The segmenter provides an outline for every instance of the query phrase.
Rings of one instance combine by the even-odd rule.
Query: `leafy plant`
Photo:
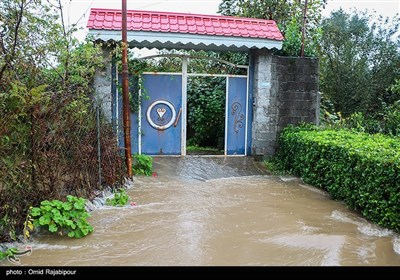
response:
[[[113,206],[123,206],[127,204],[128,203],[129,197],[126,193],[125,189],[121,188],[114,194],[115,195],[111,198],[107,198],[106,201],[106,205]]]
[[[40,226],[45,228],[49,231],[54,233],[57,232],[61,235],[66,234],[70,237],[80,238],[85,236],[93,231],[92,227],[86,220],[90,215],[85,208],[85,198],[78,198],[74,196],[68,195],[66,203],[59,200],[54,200],[50,201],[46,200],[41,202],[39,207],[33,207],[30,214],[35,217],[33,224],[38,227]]]
[[[132,156],[133,160],[132,170],[135,175],[143,175],[150,176],[152,175],[153,167],[153,159],[151,156],[140,154],[136,154]]]
[[[8,257],[13,256],[14,256],[16,252],[17,254],[18,249],[14,247],[9,247],[11,248],[2,248],[2,250],[0,250],[0,261],[1,261]]]

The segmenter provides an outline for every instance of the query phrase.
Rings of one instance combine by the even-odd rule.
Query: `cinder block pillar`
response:
[[[275,66],[273,63],[273,57],[270,51],[266,50],[256,50],[251,53],[254,57],[254,72],[253,91],[254,101],[252,129],[252,144],[251,151],[253,156],[260,159],[267,155],[273,155],[275,151],[276,137],[278,127],[277,124],[278,119],[277,94],[277,82],[274,78],[273,74]]]

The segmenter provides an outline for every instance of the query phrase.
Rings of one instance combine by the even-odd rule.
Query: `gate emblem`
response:
[[[239,133],[239,129],[243,127],[243,121],[245,117],[243,113],[241,113],[242,109],[242,105],[238,102],[234,102],[231,107],[232,109],[232,113],[230,114],[234,115],[234,130],[237,135]]]
[[[176,112],[174,107],[170,102],[163,100],[159,100],[154,102],[148,107],[146,115],[147,120],[150,125],[154,128],[158,130],[163,130],[167,129],[175,122],[176,116]]]
[[[166,112],[166,109],[164,108],[157,108],[157,112],[159,116],[158,120],[159,118],[159,120],[163,120],[163,117]]]

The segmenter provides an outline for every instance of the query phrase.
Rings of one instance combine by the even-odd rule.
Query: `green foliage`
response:
[[[383,133],[395,136],[400,136],[400,100],[398,101],[397,101],[393,104],[389,106],[384,109],[383,118],[384,119],[380,122],[383,129],[382,128]]]
[[[290,56],[300,56],[300,52],[302,43],[302,33],[299,27],[300,23],[299,23],[297,18],[293,17],[289,23],[287,24],[285,28],[281,27],[284,32],[285,39],[282,46],[282,51],[276,53],[281,55]],[[310,38],[309,37],[305,43],[304,55],[308,57],[314,57],[318,56],[319,42],[321,39],[323,32],[321,27],[317,27],[313,29],[313,34]]]
[[[372,135],[361,132],[357,132],[346,130],[320,129],[316,127],[295,127],[289,126],[282,131],[279,141],[280,148],[277,154],[277,159],[284,168],[294,174],[302,177],[304,181],[318,187],[326,189],[334,199],[342,200],[352,208],[358,210],[368,219],[390,229],[400,231],[400,143],[399,138],[384,136],[380,134]]]
[[[135,175],[140,175],[151,176],[153,171],[153,159],[151,156],[140,154],[134,154],[132,158],[133,158],[132,170]]]
[[[272,157],[272,158],[267,159],[263,162],[266,168],[274,175],[286,175],[287,173],[285,170],[284,165],[283,167],[281,163],[276,157]]]
[[[400,76],[400,40],[396,33],[399,29],[400,20],[397,16],[391,20],[355,11],[351,15],[339,9],[322,21],[323,34],[320,42],[320,87],[323,94],[323,104],[330,103],[333,107],[330,112],[340,112],[346,118],[353,113],[360,112],[368,116],[377,117],[385,107],[393,103],[400,98],[396,91],[395,80]]]
[[[1,251],[0,249],[0,261],[4,260],[5,258],[14,256],[18,251],[18,249],[14,247],[9,247],[11,248],[9,248],[4,249],[3,247]]]
[[[138,113],[140,105],[142,101],[149,98],[143,86],[143,81],[139,79],[141,73],[148,71],[151,71],[152,67],[150,62],[151,60],[137,58],[133,57],[133,53],[128,53],[128,61],[129,83],[129,101],[130,109],[132,113]],[[118,72],[121,73],[122,69],[122,52],[121,50],[117,45],[112,54],[116,57],[112,59],[114,64],[115,62],[118,68]],[[122,100],[122,83],[119,84],[118,79],[116,79],[117,88]],[[142,89],[140,97],[139,94],[139,90]]]
[[[219,139],[221,140],[219,144],[218,142],[218,147],[203,147],[196,145],[189,145],[186,147],[186,151],[188,155],[220,155],[224,154],[224,149],[223,138]],[[194,138],[190,139],[193,140],[193,139]]]
[[[41,202],[39,207],[33,207],[31,211],[31,216],[35,218],[33,224],[37,227],[44,227],[50,232],[62,235],[66,234],[70,237],[80,238],[85,236],[92,232],[93,230],[92,226],[88,223],[87,219],[90,215],[85,208],[85,198],[78,198],[74,196],[68,195],[66,203],[59,200],[54,200],[50,201],[46,200]]]
[[[60,54],[54,59],[58,59],[56,67],[48,68],[43,68],[39,76],[42,82],[49,85],[52,85],[54,91],[71,91],[75,95],[83,95],[87,96],[93,93],[93,79],[96,72],[104,67],[104,63],[100,44],[95,45],[92,41],[85,41],[80,43],[72,39],[68,49],[60,49]]]
[[[247,54],[234,52],[225,52],[203,51],[189,51],[185,54],[192,56],[192,57],[189,61],[188,68],[188,72],[198,73],[221,74],[225,73],[228,74],[241,74],[245,75],[248,73],[242,69],[233,67],[234,66],[220,62],[221,61],[226,61],[233,64],[242,65],[248,65],[249,62]],[[203,57],[209,58],[211,59],[203,59]]]
[[[129,197],[126,193],[125,189],[121,188],[116,192],[115,192],[113,197],[111,198],[107,198],[106,201],[106,205],[111,206],[123,206],[127,204],[129,199]]]
[[[0,91],[7,90],[10,84],[17,81],[25,85],[28,89],[37,86],[37,76],[43,66],[47,66],[51,64],[52,57],[57,53],[57,40],[61,35],[61,27],[51,7],[45,1],[39,0],[28,1],[24,0],[9,0],[0,2],[0,87]]]
[[[324,121],[323,122],[324,126],[327,127],[336,129],[343,128],[349,129],[360,132],[364,132],[372,134],[379,133],[392,136],[400,136],[400,101],[398,101],[393,104],[384,107],[380,114],[375,117],[367,116],[359,112],[351,114],[348,118],[343,118],[340,113],[336,114],[331,114],[326,112]]]
[[[242,65],[247,65],[249,62],[247,54],[229,51],[225,52],[203,51],[171,50],[163,50],[159,51],[160,58],[155,59],[148,59],[144,60],[137,58],[130,57],[128,63],[129,73],[135,76],[144,72],[182,72],[182,57],[189,57],[188,72],[198,73],[221,74],[225,73],[230,74],[247,74],[243,69],[237,68],[235,66],[223,63],[220,61],[226,61],[233,64]],[[116,63],[120,64],[119,59]]]
[[[219,13],[226,15],[265,19],[271,19],[276,21],[285,38],[282,51],[278,51],[279,55],[296,56],[300,56],[301,39],[304,11],[304,1],[290,0],[228,0],[223,0],[219,6]],[[318,41],[321,36],[320,22],[322,17],[321,13],[327,2],[326,0],[318,0],[314,1],[308,1],[307,12],[307,22],[305,28],[305,56],[317,56]]]
[[[190,145],[188,146],[187,146],[186,150],[189,151],[199,151],[199,150],[203,151],[218,152],[218,149],[217,149],[213,147],[203,147],[196,145]]]
[[[93,84],[95,72],[102,69],[104,63],[100,45],[88,41],[80,43],[73,36],[76,29],[73,24],[68,27],[60,23],[62,15],[61,1],[53,3],[43,0],[10,0],[0,2],[0,242],[15,240],[22,232],[25,237],[29,234],[31,224],[28,215],[28,207],[46,199],[58,198],[68,193],[81,196],[90,196],[96,188],[101,188],[101,184],[110,185],[122,180],[122,168],[120,155],[116,143],[116,138],[109,125],[100,114],[100,126],[96,124],[96,107],[93,100],[94,89]],[[97,146],[101,146],[101,158],[102,182],[99,182]],[[99,144],[96,138],[98,131],[102,137]]]
[[[284,53],[289,56],[297,56],[299,55],[299,51],[301,47],[301,36],[302,38],[301,30],[298,29],[299,25],[295,17],[293,17],[291,21],[287,25],[285,31],[285,40],[282,48]]]
[[[396,79],[395,83],[391,86],[391,91],[392,89],[393,93],[400,95],[400,79]]]
[[[188,83],[188,145],[211,146],[217,146],[219,137],[224,137],[225,115],[225,80],[217,77],[192,77]]]

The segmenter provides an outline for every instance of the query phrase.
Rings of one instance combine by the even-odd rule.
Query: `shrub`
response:
[[[21,233],[27,234],[27,227],[24,223],[30,205],[37,205],[44,200],[59,199],[67,194],[86,197],[94,197],[97,190],[122,182],[124,171],[116,137],[109,121],[99,108],[93,84],[95,76],[104,66],[104,59],[101,45],[89,40],[80,43],[74,36],[76,25],[65,26],[61,25],[62,7],[56,7],[45,1],[1,1],[0,8],[1,43],[0,52],[0,243],[18,239]]]
[[[318,187],[326,189],[334,199],[342,200],[352,208],[361,212],[365,217],[378,224],[400,232],[400,142],[398,138],[385,136],[380,134],[372,135],[361,132],[354,132],[347,130],[320,129],[313,127],[294,127],[290,126],[283,130],[279,140],[280,148],[276,156],[284,168],[295,175],[301,176],[304,181]]]
[[[143,175],[150,176],[152,175],[153,167],[153,158],[150,156],[145,155],[141,154],[134,154],[133,157],[134,162],[132,166],[133,173],[136,175]]]
[[[31,216],[36,217],[33,224],[36,227],[40,226],[45,228],[49,231],[54,233],[58,232],[61,235],[66,234],[70,237],[80,238],[85,236],[93,231],[92,227],[86,220],[90,215],[85,208],[85,198],[78,198],[74,196],[68,195],[66,203],[59,200],[54,200],[50,201],[46,200],[41,202],[39,207],[33,207],[31,211]]]
[[[369,133],[374,134],[379,133],[392,136],[400,136],[400,101],[398,101],[384,108],[384,110],[374,117],[366,116],[359,112],[351,114],[348,118],[342,118],[340,114],[332,114],[326,113],[327,117],[324,121],[324,125],[331,128],[338,129],[342,128],[349,129],[356,131]]]

